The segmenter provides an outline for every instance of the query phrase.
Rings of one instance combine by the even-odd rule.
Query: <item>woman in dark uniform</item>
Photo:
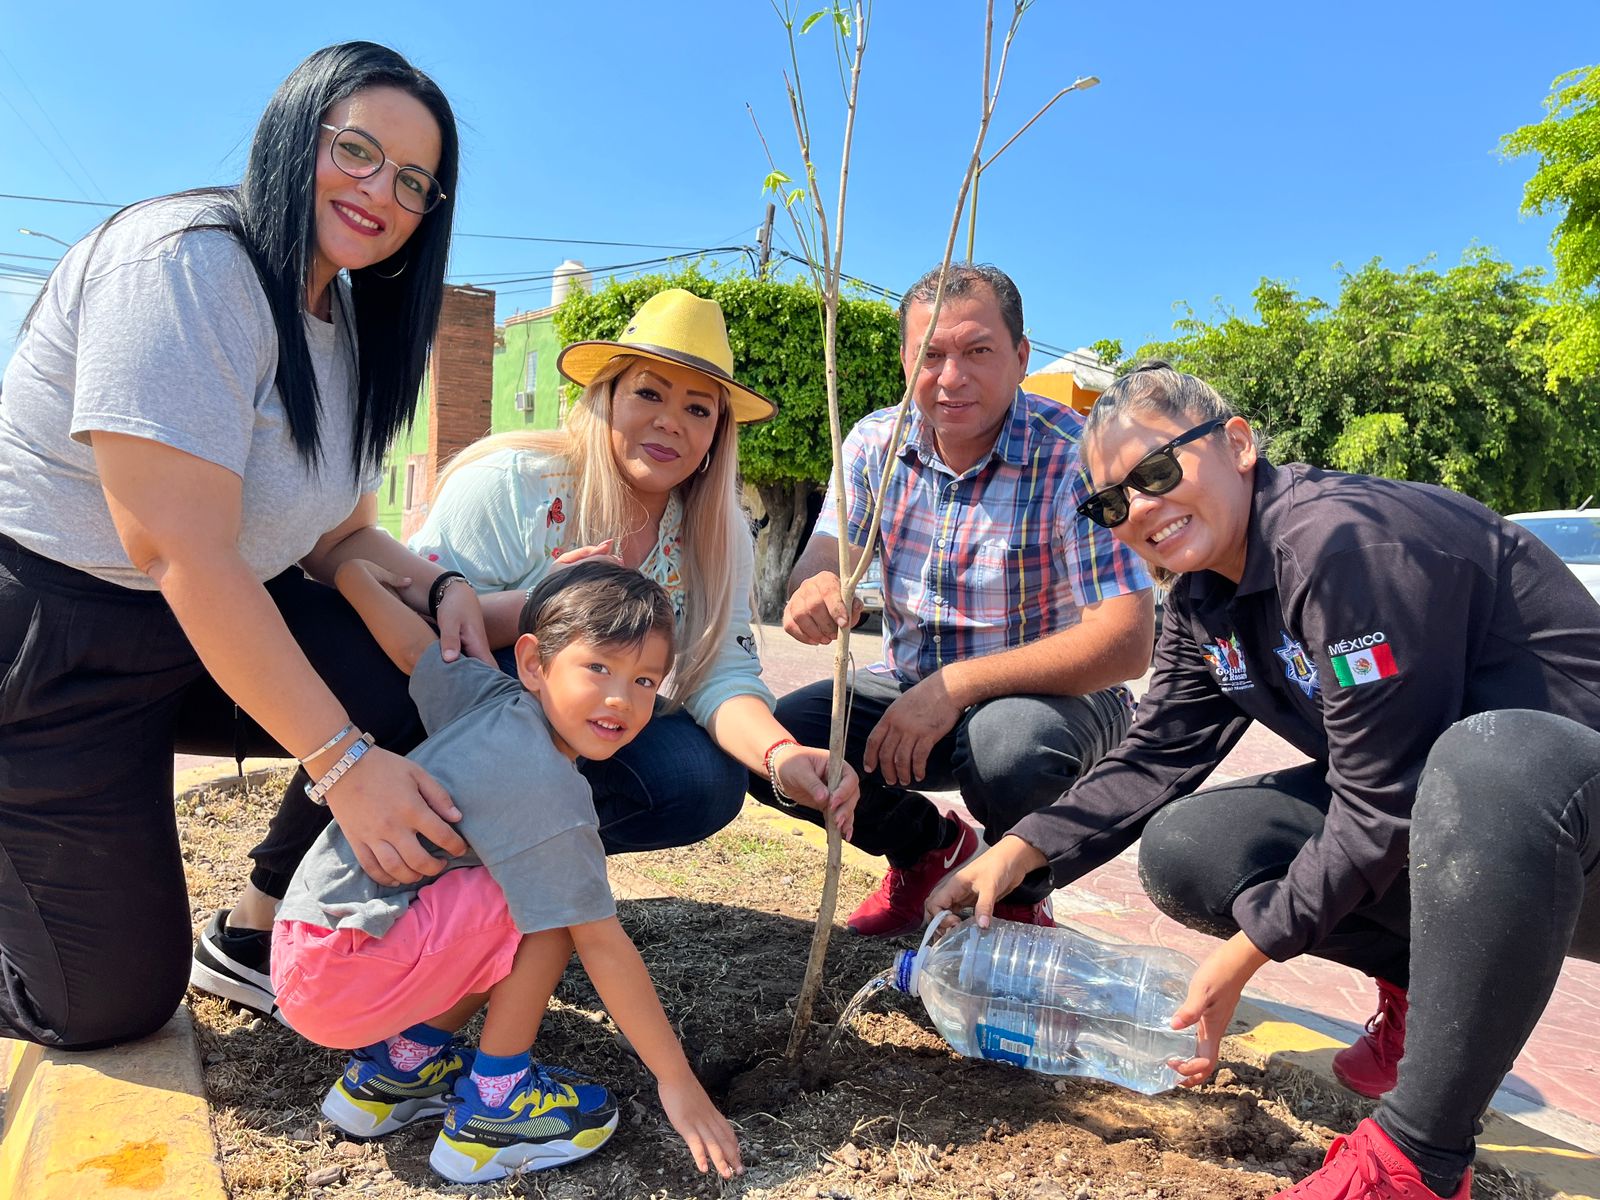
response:
[[[1283,1195],[1301,1197],[1468,1197],[1477,1123],[1551,996],[1565,955],[1600,961],[1600,608],[1563,563],[1531,534],[1466,497],[1438,487],[1267,463],[1249,426],[1204,382],[1151,362],[1115,383],[1096,404],[1084,433],[1085,465],[1100,488],[1082,508],[1172,581],[1154,675],[1128,739],[1054,805],[1036,814],[934,891],[927,911],[974,905],[981,921],[1026,872],[1047,864],[1061,887],[1140,839],[1140,878],[1156,906],[1184,924],[1227,940],[1200,965],[1175,1025],[1197,1029],[1196,1056],[1173,1064],[1186,1087],[1206,1081],[1243,987],[1264,962],[1309,954],[1354,966],[1378,980],[1380,1009],[1366,1036],[1334,1060],[1340,1079],[1383,1103],[1350,1137],[1336,1141],[1323,1168]],[[1195,791],[1256,719],[1312,758],[1310,765]]]

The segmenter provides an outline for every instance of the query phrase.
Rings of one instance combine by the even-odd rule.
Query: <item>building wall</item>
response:
[[[494,293],[479,289],[448,287],[438,332],[410,427],[396,441],[388,457],[378,497],[380,525],[397,538],[405,539],[422,525],[441,465],[467,444],[493,431],[555,428],[560,418],[560,379],[555,360],[562,345],[554,330],[553,308],[513,316],[498,333],[493,321]],[[516,395],[532,391],[532,408],[519,408]],[[528,355],[533,354],[533,388],[528,387]]]

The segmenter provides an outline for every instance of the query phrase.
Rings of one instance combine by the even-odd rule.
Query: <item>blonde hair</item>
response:
[[[682,574],[685,594],[672,692],[680,701],[704,684],[726,637],[732,604],[733,585],[730,564],[743,517],[737,495],[737,432],[727,390],[718,383],[720,400],[717,424],[705,471],[698,470],[677,488],[683,508]],[[594,545],[614,535],[636,517],[635,502],[617,468],[610,440],[612,403],[615,381],[633,364],[650,361],[635,355],[619,354],[597,373],[569,409],[562,429],[506,432],[481,439],[454,455],[433,489],[436,497],[455,470],[503,450],[526,450],[561,456],[570,465],[575,477],[573,536],[577,545]]]

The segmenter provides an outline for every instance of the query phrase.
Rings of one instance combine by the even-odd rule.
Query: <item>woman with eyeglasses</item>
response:
[[[400,755],[422,736],[404,681],[328,583],[343,560],[365,557],[413,580],[404,599],[437,617],[447,656],[488,653],[481,612],[470,589],[435,587],[440,571],[377,528],[375,491],[384,451],[410,414],[440,308],[459,150],[452,110],[436,84],[388,48],[357,41],[313,53],[278,87],[257,127],[243,183],[147,200],[120,211],[64,255],[33,309],[4,376],[0,427],[0,801],[0,1036],[78,1048],[122,1041],[160,1028],[178,1005],[190,970],[189,910],[172,805],[173,749],[294,755],[304,766],[290,789],[318,782],[369,873],[382,880],[414,880],[440,869],[421,838],[455,854],[465,848],[446,820],[459,817],[441,787]],[[294,862],[273,862],[270,833],[256,870],[292,871]]]
[[[974,904],[981,919],[1026,872],[1047,865],[1061,887],[1140,839],[1140,878],[1157,907],[1188,926],[1227,940],[1200,965],[1174,1026],[1196,1028],[1196,1056],[1171,1064],[1184,1087],[1206,1081],[1244,985],[1268,961],[1310,954],[1355,967],[1377,980],[1380,1007],[1365,1036],[1334,1058],[1335,1074],[1358,1093],[1383,1099],[1373,1117],[1334,1145],[1323,1168],[1281,1195],[1312,1198],[1468,1197],[1477,1123],[1550,998],[1566,955],[1600,962],[1600,606],[1534,535],[1465,497],[1440,487],[1271,464],[1258,453],[1252,430],[1209,385],[1152,362],[1117,381],[1098,401],[1084,429],[1085,464],[1099,488],[1081,508],[1172,581],[1152,682],[1127,739],[1053,806],[1035,814],[933,892],[928,912]],[[1313,760],[1307,765],[1197,791],[1252,721],[1260,721]]]

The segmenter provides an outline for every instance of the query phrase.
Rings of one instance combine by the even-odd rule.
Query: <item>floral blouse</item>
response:
[[[555,556],[577,547],[575,506],[576,476],[565,458],[540,451],[507,449],[486,456],[454,472],[433,502],[424,526],[408,541],[412,550],[447,569],[460,571],[479,593],[528,589],[546,575]],[[733,558],[734,583],[728,628],[713,667],[699,688],[681,701],[699,724],[705,725],[721,703],[740,695],[757,695],[770,709],[775,701],[761,679],[761,664],[754,650],[750,602],[753,583],[753,544],[736,530]],[[685,585],[682,573],[683,506],[675,493],[662,516],[657,542],[638,569],[665,588],[681,627],[685,603]]]

